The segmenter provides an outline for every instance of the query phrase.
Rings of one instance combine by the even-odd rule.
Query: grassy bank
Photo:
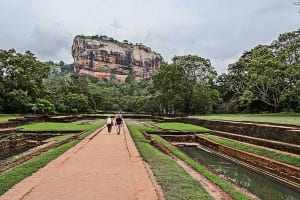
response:
[[[17,128],[21,128],[24,130],[43,130],[47,131],[52,130],[59,130],[63,131],[66,130],[89,130],[99,126],[99,124],[103,124],[103,120],[98,120],[98,122],[91,124],[80,124],[80,122],[65,123],[47,122],[37,123],[25,125],[19,127]]]
[[[76,134],[65,134],[67,135],[63,135],[55,137],[55,141],[58,142],[65,140],[74,136]]]
[[[212,135],[206,134],[202,134],[198,136],[202,137],[207,138],[218,143],[237,149],[251,153],[253,153],[271,158],[272,159],[285,163],[299,167],[300,167],[300,158],[290,155],[284,154],[269,150],[244,144],[242,144],[238,142],[231,141]]]
[[[170,122],[172,123],[155,123],[155,125],[163,129],[175,130],[182,131],[199,132],[205,132],[209,130],[209,129],[195,125],[183,123]]]
[[[158,183],[161,187],[163,191],[166,200],[176,200],[180,199],[184,200],[195,199],[203,200],[212,199],[203,188],[199,182],[195,180],[181,167],[172,159],[155,148],[148,142],[150,141],[145,140],[143,136],[140,132],[142,130],[151,130],[145,126],[139,125],[128,125],[129,129],[135,143],[139,151],[143,157],[146,162],[150,165],[151,169],[155,176]]]
[[[242,121],[261,122],[273,123],[280,124],[295,125],[300,126],[300,113],[278,113],[274,114],[216,114],[212,115],[196,116],[192,116],[196,118],[223,120]]]
[[[0,114],[0,124],[2,122],[6,122],[10,119],[14,119],[18,117],[20,117],[20,115],[14,114]]]
[[[151,135],[152,139],[153,138],[168,149],[178,157],[181,159],[196,170],[197,171],[202,174],[209,179],[225,190],[228,193],[235,199],[240,200],[244,200],[249,199],[248,197],[238,191],[230,184],[226,182],[222,179],[220,178],[216,175],[212,173],[204,167],[199,164],[190,158],[175,147],[171,145],[166,141],[160,137],[156,135]]]

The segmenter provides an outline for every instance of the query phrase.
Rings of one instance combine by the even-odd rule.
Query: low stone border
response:
[[[214,135],[227,138],[232,139],[257,145],[279,150],[288,152],[298,154],[300,155],[300,146],[298,145],[287,143],[269,140],[257,138],[235,134],[225,132],[217,131],[210,131],[207,133]]]
[[[268,172],[267,175],[265,172],[264,174],[280,182],[282,182],[300,191],[300,168],[298,167],[279,162],[275,160],[251,153],[246,152],[229,147],[215,142],[206,138],[201,138],[197,136],[178,136],[162,135],[163,138],[170,142],[196,142],[204,146],[226,155],[228,155],[231,157],[249,164],[245,167],[252,169],[256,169],[256,171],[260,171],[264,170]],[[226,159],[230,159],[227,156]]]
[[[38,151],[32,152],[32,153],[21,158],[7,165],[1,166],[0,169],[0,174],[9,169],[16,166],[21,164],[27,161],[32,159],[34,157],[40,155],[45,152],[49,151],[49,150],[62,145],[66,143],[71,141],[72,140],[76,139],[86,132],[87,131],[83,131],[65,140],[51,144],[50,145],[40,149]]]
[[[228,155],[239,160],[241,160],[253,165],[253,166],[258,167],[259,167],[279,176],[280,177],[293,181],[295,184],[291,186],[293,186],[299,189],[300,189],[300,168],[298,167],[279,162],[275,160],[263,157],[263,156],[258,155],[235,149],[215,142],[206,138],[204,138],[196,137],[196,141],[201,144],[205,146],[213,149],[217,151]]]
[[[285,142],[300,145],[300,128],[285,126],[280,126],[265,124],[261,124],[241,122],[229,121],[215,120],[211,120],[192,118],[176,118],[172,119],[168,118],[169,119],[163,118],[157,118],[157,120],[168,122],[176,122],[187,123],[202,126],[214,130],[228,132],[241,135],[254,137]]]

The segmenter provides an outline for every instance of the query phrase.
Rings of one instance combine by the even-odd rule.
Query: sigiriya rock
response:
[[[75,36],[72,47],[72,55],[74,59],[74,72],[81,74],[86,74],[101,79],[109,80],[114,75],[120,82],[124,82],[127,76],[130,74],[137,80],[144,80],[151,79],[153,74],[160,66],[163,60],[161,55],[151,50],[151,48],[141,44],[135,44],[128,43],[125,39],[122,43],[106,36],[81,36]]]

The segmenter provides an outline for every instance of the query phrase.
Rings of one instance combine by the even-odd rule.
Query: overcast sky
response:
[[[229,63],[233,63],[240,57],[242,53],[260,44],[269,44],[282,33],[296,30],[300,28],[300,6],[293,5],[293,0],[0,0],[0,28],[0,49],[7,49],[14,48],[19,52],[30,50],[42,61],[52,60],[57,62],[61,60],[72,64],[71,48],[73,37],[78,34],[93,35],[108,35],[120,41],[127,40],[133,43],[143,43],[162,55],[167,62],[175,55],[195,54],[211,60],[218,73],[226,72]]]

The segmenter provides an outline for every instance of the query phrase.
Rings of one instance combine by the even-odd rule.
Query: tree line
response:
[[[229,65],[227,74],[223,74],[218,77],[217,84],[222,98],[224,102],[221,108],[221,112],[236,111],[260,112],[265,111],[274,112],[285,111],[300,112],[300,64],[299,60],[300,50],[300,30],[282,34],[274,41],[269,45],[259,45],[249,51],[244,52],[237,62],[231,65]]]
[[[8,50],[0,50],[0,112],[11,113],[89,113],[101,111],[112,111],[121,109],[125,111],[166,114],[229,113],[244,112],[251,113],[288,111],[289,112],[300,112],[300,65],[299,61],[300,47],[300,30],[281,34],[271,45],[259,45],[248,51],[244,52],[237,62],[228,66],[228,73],[219,75],[211,64],[209,59],[195,55],[173,56],[171,63],[163,63],[160,68],[154,75],[152,80],[136,82],[133,75],[129,75],[124,83],[120,84],[113,74],[109,80],[100,80],[84,75],[73,74],[73,67],[63,62],[55,63],[51,61],[47,62],[40,62],[30,50],[23,54],[17,53],[14,49]]]

